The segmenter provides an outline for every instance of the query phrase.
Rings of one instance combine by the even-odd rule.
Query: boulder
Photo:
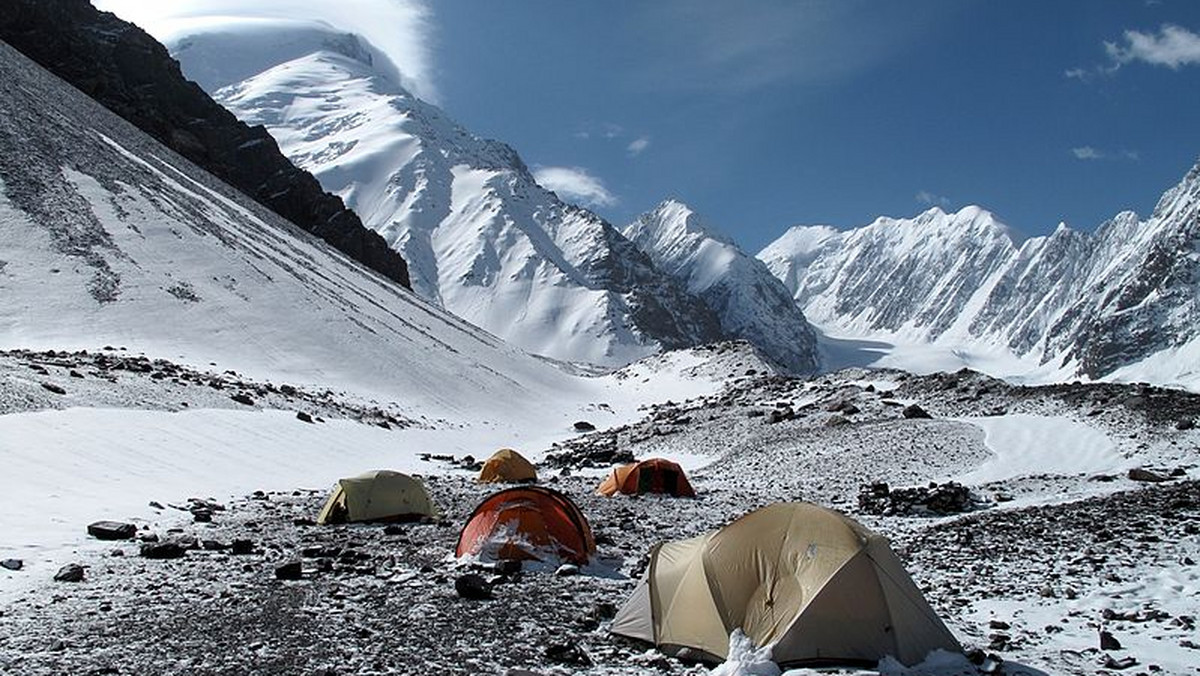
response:
[[[457,594],[462,598],[472,600],[485,600],[493,598],[492,593],[492,586],[481,576],[477,574],[469,573],[458,577],[455,581],[455,589]]]
[[[88,534],[100,540],[122,540],[133,539],[137,534],[137,528],[134,524],[121,522],[102,520],[88,525],[87,530]]]
[[[20,571],[23,567],[23,560],[10,558],[0,561],[0,567],[13,571]]]
[[[586,432],[595,431],[596,427],[592,423],[585,421],[578,421],[574,423],[574,427],[575,431],[580,432]]]
[[[64,566],[57,572],[53,579],[59,582],[83,582],[85,573],[84,569],[80,564],[72,563]]]
[[[180,543],[173,541],[162,541],[160,542],[147,542],[142,544],[139,551],[140,556],[147,559],[158,560],[175,559],[183,557],[186,553],[185,549]]]
[[[1131,468],[1128,473],[1128,478],[1134,481],[1143,482],[1150,482],[1155,483],[1169,481],[1170,477],[1158,473],[1153,471],[1142,468]]]
[[[563,643],[553,643],[547,647],[544,654],[547,661],[554,663],[577,667],[590,667],[593,663],[587,653],[574,640]]]
[[[933,417],[917,404],[910,404],[903,409],[902,414],[904,418],[911,419],[929,419]]]
[[[303,576],[303,570],[301,562],[297,561],[293,561],[276,567],[274,573],[276,579],[281,580],[300,580]]]

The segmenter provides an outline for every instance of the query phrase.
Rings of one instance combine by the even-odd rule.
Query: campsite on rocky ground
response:
[[[224,434],[214,421],[198,420],[192,449],[161,447],[154,454],[126,452],[102,429],[85,442],[55,422],[36,441],[71,460],[54,471],[113,476],[134,499],[113,510],[106,495],[88,496],[57,518],[70,520],[58,546],[31,551],[20,570],[5,570],[5,605],[0,621],[0,662],[9,673],[215,673],[308,674],[492,673],[699,674],[712,665],[668,656],[650,644],[610,634],[615,617],[634,591],[656,543],[698,536],[768,504],[804,499],[839,510],[885,537],[932,608],[968,653],[956,658],[943,654],[911,669],[895,661],[877,667],[885,674],[1194,673],[1200,661],[1195,622],[1200,585],[1200,487],[1196,479],[1200,396],[1160,388],[1118,385],[1012,386],[973,372],[916,376],[893,371],[849,370],[809,380],[781,377],[727,360],[721,387],[700,396],[650,404],[624,424],[562,434],[560,443],[519,450],[537,463],[538,483],[570,497],[589,522],[597,553],[586,565],[560,567],[558,561],[513,563],[453,555],[460,531],[481,499],[510,484],[476,482],[483,458],[494,449],[480,439],[477,453],[435,453],[437,433],[421,437],[430,452],[411,451],[402,424],[380,425],[386,406],[366,411],[332,394],[272,387],[224,375],[228,390],[213,389],[220,376],[132,358],[115,370],[95,366],[120,361],[112,355],[9,353],[5,355],[0,439],[10,443],[23,416],[71,416],[55,402],[103,379],[105,396],[139,401],[147,417],[126,416],[119,425],[123,437],[143,438],[166,421],[187,417],[186,401],[228,408],[247,439],[292,433],[298,463],[306,461],[304,433],[341,421],[397,440],[389,464],[419,476],[439,514],[413,523],[317,524],[331,487],[282,482],[263,461],[274,445],[223,455]],[[597,486],[628,456],[678,459],[697,496],[598,495]],[[236,473],[263,488],[235,494],[189,494],[154,477],[183,453],[197,453],[215,475]],[[764,657],[746,648],[722,665],[723,673],[779,673]],[[137,529],[129,540],[101,540],[87,535],[87,524],[100,519],[127,521]],[[22,494],[9,473],[5,487],[41,510],[69,497]],[[384,456],[349,457],[343,465],[319,469],[351,476]],[[277,431],[254,421],[292,407],[315,422],[289,415]],[[80,568],[79,582],[52,580],[72,563]],[[631,379],[664,366],[641,364],[624,374]],[[229,397],[258,390],[250,404]],[[67,447],[86,442],[91,459]],[[716,377],[711,353],[704,377]]]
[[[1200,304],[1200,173],[1151,154],[1066,146],[1020,160],[1020,173],[1067,159],[1168,188],[1145,218],[1126,210],[1092,230],[1058,229],[1023,241],[988,211],[909,185],[927,210],[913,219],[881,217],[862,227],[794,226],[755,257],[681,201],[666,199],[622,229],[570,198],[557,168],[472,132],[411,92],[390,52],[341,22],[404,3],[111,3],[133,8],[266,6],[318,9],[330,22],[277,15],[211,16],[200,33],[156,37],[85,0],[0,0],[0,585],[0,673],[42,676],[87,674],[313,676],[449,674],[642,676],[1200,674]],[[745,122],[679,128],[702,142],[704,161],[653,161],[667,134],[619,141],[619,126],[574,129],[571,143],[606,143],[623,168],[653,167],[643,180],[762,154],[799,130],[789,113],[786,126],[750,143]],[[862,170],[915,177],[920,172],[874,146],[856,161],[842,152],[870,123],[828,138],[859,201],[878,189]],[[744,193],[724,206],[748,208],[787,195],[837,193],[835,165],[804,176],[768,171],[770,195]],[[1128,76],[1158,39],[1125,31],[1140,51],[1086,38]],[[952,138],[956,180],[989,166]],[[587,3],[443,3],[501,7],[504,14]],[[951,110],[948,130],[975,119],[955,106],[920,106],[920,118]],[[1091,71],[1073,68],[1055,85],[1090,86]],[[1194,122],[1181,98],[1152,110]],[[1069,183],[1090,200],[1101,190],[1080,172]],[[1157,154],[1178,153],[1181,134],[1162,133]],[[1183,27],[1163,25],[1171,46],[1196,37]],[[854,105],[855,113],[889,116],[902,107]],[[1186,71],[1182,51],[1156,64]],[[738,152],[720,156],[720,135],[735,140]],[[1070,194],[1030,171],[1029,182]]]

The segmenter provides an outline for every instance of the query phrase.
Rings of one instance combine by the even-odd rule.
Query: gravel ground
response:
[[[752,509],[781,499],[809,499],[838,507],[889,536],[932,603],[963,642],[1014,660],[1053,665],[1055,673],[1092,673],[1103,663],[1097,646],[1068,646],[1054,629],[1029,624],[1046,615],[1014,611],[999,630],[978,614],[989,600],[1034,606],[1087,595],[1165,564],[1186,566],[1186,553],[1200,548],[1200,487],[1193,479],[1199,450],[1174,424],[1199,410],[1196,396],[1131,386],[1016,388],[971,373],[917,378],[897,373],[848,371],[816,381],[743,376],[718,396],[655,407],[639,424],[588,434],[556,448],[557,466],[541,468],[547,484],[572,496],[590,519],[599,544],[599,561],[575,576],[528,568],[514,575],[478,570],[494,583],[494,600],[470,601],[456,595],[454,581],[467,571],[450,557],[460,528],[478,500],[492,491],[432,460],[427,483],[443,514],[438,524],[315,526],[311,522],[325,496],[310,492],[253,495],[223,506],[209,523],[191,523],[186,513],[169,508],[142,533],[192,546],[179,560],[142,559],[137,543],[114,543],[106,555],[80,560],[86,571],[83,583],[50,582],[5,608],[0,615],[0,671],[25,674],[304,674],[503,673],[514,668],[546,673],[703,673],[703,668],[663,657],[651,649],[607,635],[608,621],[633,587],[648,548],[661,539],[686,537],[717,527]],[[860,486],[879,479],[903,487],[970,469],[989,457],[979,428],[946,418],[1002,411],[1070,415],[1108,431],[1123,453],[1159,464],[1176,462],[1186,477],[1159,484],[1138,484],[1123,478],[1088,484],[1102,495],[1053,505],[1055,495],[1090,479],[1030,478],[1016,487],[1053,503],[1016,509],[991,500],[1004,486],[979,489],[980,509],[960,516],[921,518],[863,514],[856,503]],[[41,381],[74,385],[97,381],[97,404],[165,406],[168,398],[196,406],[237,406],[227,391],[196,384],[197,374],[174,383],[170,366],[116,373],[120,394],[107,393],[103,371],[78,354],[62,365],[23,354],[0,354],[1,391],[7,410],[28,410],[62,403]],[[644,456],[672,452],[709,454],[716,461],[691,475],[698,499],[595,497],[596,474],[578,471],[614,451]],[[260,407],[312,406],[314,415],[343,415],[376,425],[387,406],[346,402],[333,393],[281,393],[278,386],[242,382],[232,389],[258,394]],[[1187,614],[1108,621],[1117,633],[1150,625],[1178,644],[1195,628]],[[297,581],[276,580],[276,567],[299,560],[304,575]],[[904,406],[915,401],[935,416],[930,419],[905,419]],[[1081,611],[1063,616],[1063,626],[1099,620]],[[234,555],[227,547],[235,540],[251,540],[253,552]],[[894,389],[861,384],[867,378],[895,383]],[[83,380],[65,373],[84,364]],[[35,361],[49,373],[30,372]]]

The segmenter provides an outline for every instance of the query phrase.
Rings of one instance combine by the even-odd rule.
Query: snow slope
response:
[[[179,395],[99,373],[29,370],[0,382],[0,456],[7,464],[0,490],[22,506],[0,516],[7,543],[30,543],[23,555],[34,569],[60,561],[81,539],[81,524],[105,516],[151,519],[147,499],[179,500],[191,495],[226,498],[256,487],[324,486],[334,478],[381,466],[415,470],[420,452],[482,455],[504,445],[525,449],[533,456],[573,432],[577,419],[605,426],[635,419],[645,403],[715,391],[724,375],[703,370],[712,357],[687,351],[646,361],[607,377],[583,377],[517,349],[361,266],[221,183],[0,43],[0,201],[0,350],[93,350],[113,345],[112,355],[143,354],[206,371],[233,372],[255,386],[286,384],[360,407],[383,406],[406,419],[407,427],[387,429],[340,419],[314,426],[296,420],[294,410],[210,411],[211,399],[192,397],[198,411]],[[230,407],[230,393],[174,379],[172,388],[199,389]],[[66,410],[33,411],[44,396],[61,398]],[[103,388],[106,409],[74,395]]]
[[[792,371],[799,373],[810,373],[817,370],[818,364],[815,335],[802,313],[792,301],[787,289],[774,277],[762,262],[744,253],[730,240],[718,234],[684,203],[666,200],[625,228],[624,234],[652,259],[659,267],[684,283],[688,291],[701,297],[718,314],[723,334],[747,340]]]
[[[881,218],[867,226],[837,233],[826,226],[796,226],[757,255],[789,289],[808,318],[832,338],[870,340],[901,346],[930,346],[935,350],[988,355],[981,360],[961,359],[960,363],[978,368],[1003,363],[993,374],[1045,381],[1075,378],[1141,380],[1193,388],[1200,387],[1200,329],[1200,164],[1162,197],[1151,216],[1143,221],[1131,212],[1122,213],[1092,233],[1076,232],[1061,224],[1052,234],[1016,243],[1006,227],[985,210],[970,206],[950,215],[935,207],[913,219]]]
[[[537,184],[517,154],[506,145],[474,136],[448,118],[441,110],[420,100],[397,85],[387,59],[352,36],[290,24],[256,24],[179,38],[172,51],[218,101],[248,123],[265,125],[289,157],[339,196],[408,260],[414,289],[422,296],[525,350],[563,360],[620,366],[662,349],[695,345],[720,339],[719,325],[709,308],[689,295],[606,222],[585,210],[566,204]]]

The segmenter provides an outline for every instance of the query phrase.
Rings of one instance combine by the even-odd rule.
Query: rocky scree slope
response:
[[[387,58],[353,36],[308,27],[260,25],[181,37],[171,45],[187,73],[195,73],[216,99],[248,123],[265,125],[291,159],[318,177],[326,188],[340,195],[408,261],[416,292],[528,351],[564,360],[619,366],[660,350],[694,346],[723,338],[717,315],[700,299],[693,296],[608,223],[587,210],[567,204],[539,185],[512,147],[471,134],[436,107],[414,97],[388,75],[394,71]],[[262,70],[248,74],[245,63]]]
[[[1133,212],[1123,212],[1091,233],[1074,231],[1062,225],[1051,235],[1033,238],[1017,245],[1006,227],[984,210],[971,206],[949,215],[936,207],[913,219],[882,218],[865,227],[839,232],[824,226],[798,226],[761,251],[758,256],[789,289],[807,316],[826,330],[845,335],[889,337],[909,340],[995,346],[1071,374],[1100,378],[1140,365],[1168,380],[1196,381],[1200,374],[1195,365],[1200,352],[1200,174],[1200,164],[1162,196],[1150,217],[1142,221]]]
[[[288,162],[265,129],[246,126],[216,103],[195,84],[186,80],[164,47],[139,28],[92,7],[88,0],[1,0],[0,5],[0,38],[161,142],[289,220],[390,279],[408,286],[409,278],[406,263],[379,235],[363,227],[359,218],[336,197],[324,192],[315,178]]]
[[[680,280],[689,292],[701,298],[716,312],[724,335],[747,340],[793,373],[812,373],[818,369],[816,338],[814,332],[782,283],[774,277],[762,262],[746,254],[734,243],[711,228],[689,206],[674,200],[666,200],[625,228],[624,234],[652,259],[657,266]]]

